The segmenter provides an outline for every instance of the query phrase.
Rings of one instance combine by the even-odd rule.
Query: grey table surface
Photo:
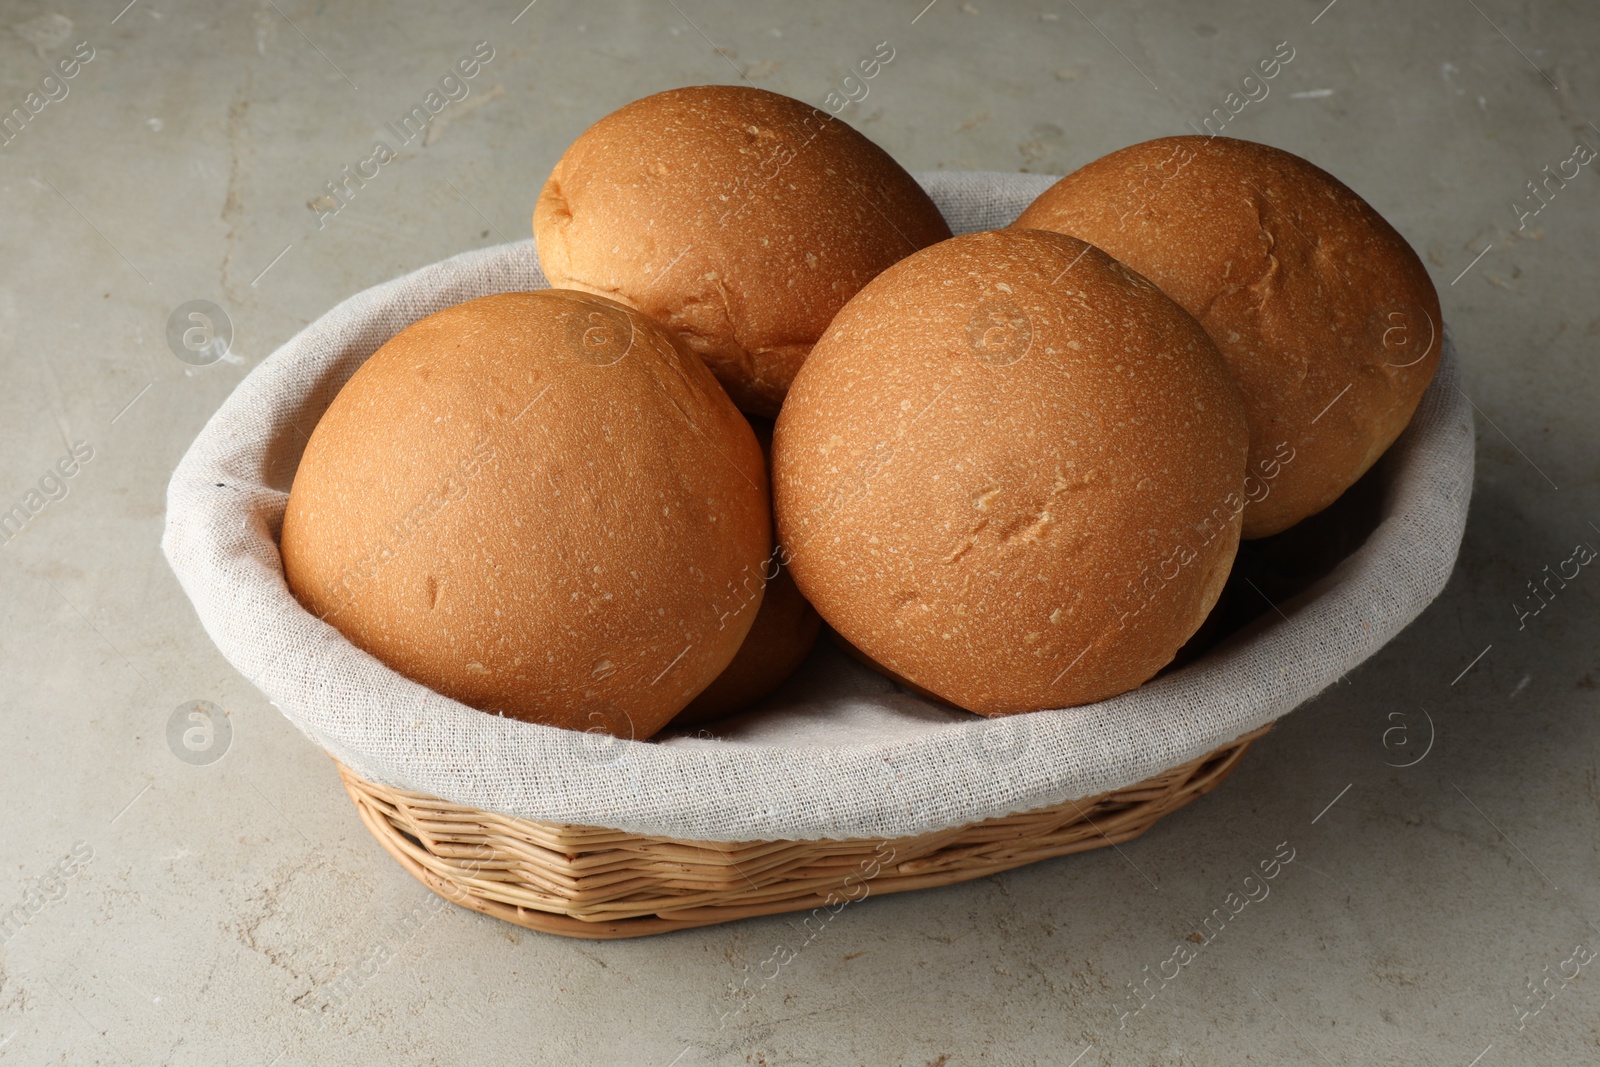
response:
[[[1526,185],[1600,140],[1600,6],[1575,0],[1338,0],[793,3],[674,2],[202,3],[0,3],[0,109],[26,111],[0,151],[0,506],[49,496],[0,556],[0,864],[0,1063],[277,1065],[369,1063],[892,1064],[1587,1064],[1600,1061],[1600,991],[1584,958],[1600,945],[1599,578],[1584,570],[1533,616],[1527,586],[1600,534],[1596,452],[1600,176],[1593,165],[1536,203]],[[432,900],[363,830],[328,761],[220,658],[158,551],[168,473],[202,424],[254,364],[344,296],[461,250],[525,237],[537,188],[571,138],[622,103],[670,86],[743,80],[819,104],[884,40],[896,57],[841,114],[911,168],[1066,171],[1129,142],[1189,130],[1285,41],[1295,57],[1225,131],[1309,156],[1359,190],[1414,243],[1437,282],[1479,414],[1476,497],[1457,572],[1441,598],[1382,654],[1278,725],[1223,787],[1134,842],[937,890],[872,899],[847,909],[777,973],[767,959],[799,935],[782,916],[640,941],[587,944],[532,933]],[[319,196],[481,40],[494,50],[469,92],[334,213]],[[1128,1017],[1132,994],[1281,841],[1296,855],[1262,899]],[[233,324],[229,354],[204,367],[175,359],[167,320],[187,300],[213,301]],[[204,766],[175,757],[168,718],[191,699],[225,708],[231,732],[224,757]]]

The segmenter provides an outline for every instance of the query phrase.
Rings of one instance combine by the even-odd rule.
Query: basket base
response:
[[[340,776],[366,827],[401,865],[433,892],[454,903],[524,927],[565,936],[604,939],[651,935],[775,913],[842,908],[844,903],[869,896],[954,884],[1058,856],[1119,844],[1140,836],[1160,819],[1217,787],[1268,725],[1202,757],[1120,790],[923,835],[889,840],[689,842],[600,828],[517,819],[370,782],[339,763]]]

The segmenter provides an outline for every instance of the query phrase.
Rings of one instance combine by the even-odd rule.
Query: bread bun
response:
[[[827,627],[827,634],[830,641],[852,659],[899,686],[926,700],[960,711],[964,710],[950,703],[936,693],[922,687],[873,660],[857,648],[831,627]]]
[[[780,566],[778,555],[770,555],[762,571],[749,575],[741,585],[741,595],[765,587],[754,620],[734,659],[715,680],[673,719],[673,726],[695,726],[741,712],[777,689],[805,659],[816,641],[822,619],[800,593],[787,569]],[[754,419],[750,422],[765,455],[770,459],[771,425],[766,420]]]
[[[1015,225],[1071,234],[1096,245],[1148,278],[1199,319],[1220,349],[1243,393],[1251,432],[1249,500],[1243,516],[1246,539],[1271,535],[1326,507],[1368,470],[1407,425],[1437,366],[1443,339],[1438,297],[1424,266],[1404,238],[1351,189],[1304,159],[1269,146],[1221,137],[1181,136],[1149,141],[1110,154],[1061,179],[1022,213]]]
[[[551,285],[599,293],[645,311],[704,359],[741,409],[769,417],[776,414],[794,374],[836,311],[868,280],[905,255],[950,236],[948,226],[924,191],[890,156],[845,123],[791,98],[747,86],[702,86],[665,91],[634,102],[600,120],[577,139],[558,162],[538,199],[532,223],[541,265]]]
[[[673,719],[673,726],[690,727],[721,719],[747,709],[777,689],[804,661],[814,645],[822,623],[818,613],[800,593],[787,569],[779,569],[775,577],[764,583],[764,594],[749,631],[731,663]]]
[[[992,716],[1095,701],[1136,686],[1155,673],[1199,626],[1221,590],[1237,545],[1248,438],[1240,400],[1213,344],[1192,317],[1140,276],[1081,241],[1052,233],[1015,229],[961,236],[915,254],[870,282],[836,317],[793,384],[774,433],[773,480],[778,529],[797,584],[828,622],[874,662],[963,708]]]
[[[281,546],[287,584],[304,605],[399,673],[473,707],[541,723],[644,739],[658,730],[733,659],[755,612],[724,620],[731,583],[767,559],[770,536],[766,474],[756,437],[709,372],[648,317],[608,300],[566,290],[493,295],[454,306],[413,324],[387,342],[351,377],[316,425],[296,474],[283,521]]]

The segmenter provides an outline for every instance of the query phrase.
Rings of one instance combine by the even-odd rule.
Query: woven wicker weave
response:
[[[1203,757],[1113,792],[915,837],[888,840],[689,842],[593,827],[542,823],[496,814],[369,782],[340,764],[341,777],[365,824],[389,852],[430,890],[455,903],[525,927],[575,937],[616,938],[655,934],[761,915],[811,909],[864,897],[961,882],[1052,857],[1123,843],[1144,833],[1159,819],[1203,795],[1224,780],[1262,729],[1241,737]]]

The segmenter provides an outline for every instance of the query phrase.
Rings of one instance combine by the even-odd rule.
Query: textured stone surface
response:
[[[0,947],[0,1063],[343,1064],[347,1063],[1010,1064],[1393,1063],[1443,1065],[1593,1062],[1600,1053],[1600,996],[1573,948],[1600,948],[1597,576],[1552,579],[1581,539],[1600,546],[1594,250],[1600,227],[1594,164],[1536,202],[1525,184],[1600,146],[1599,11],[1574,0],[1523,5],[1216,2],[785,4],[647,4],[343,5],[65,4],[16,0],[0,12],[0,109],[22,108],[29,121],[0,152],[0,508],[39,492],[41,508],[2,550],[0,702],[8,770],[0,779],[0,908],[25,908]],[[1227,785],[1136,842],[960,886],[854,903],[814,936],[782,916],[635,943],[584,944],[533,935],[432,901],[361,828],[328,762],[211,648],[157,549],[167,474],[204,420],[255,362],[343,296],[459,250],[526,235],[538,187],[571,138],[615,106],[665,87],[740,78],[826,107],[868,91],[840,113],[909,168],[1067,170],[1125,144],[1202,124],[1287,40],[1295,56],[1224,128],[1305,155],[1353,186],[1413,242],[1434,276],[1481,414],[1478,493],[1457,576],[1441,599],[1388,650],[1259,742]],[[179,361],[167,345],[167,318],[188,300],[214,301],[233,322],[231,354],[205,367]],[[405,118],[483,40],[494,50],[430,126],[403,145]],[[202,726],[176,709],[202,699],[227,713],[227,752],[209,764]],[[1284,843],[1295,852],[1257,903],[1228,897]],[[896,57],[865,82],[856,66],[886,40]],[[1128,983],[1148,981],[1154,997],[1139,1013]],[[1228,917],[1219,935],[1201,929],[1215,908]]]

